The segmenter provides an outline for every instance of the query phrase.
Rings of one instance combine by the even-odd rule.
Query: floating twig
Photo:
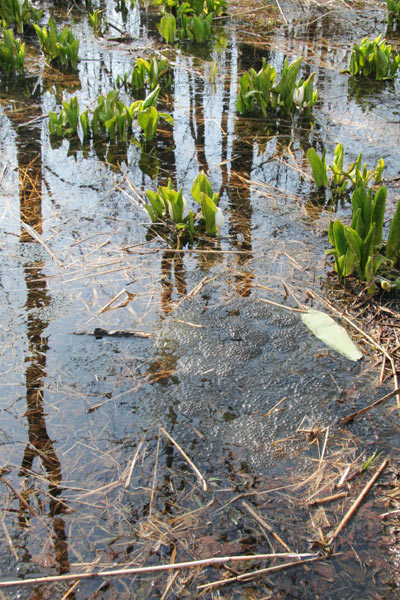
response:
[[[33,509],[30,505],[16,489],[3,477],[1,477],[1,481],[7,486],[20,501],[23,506],[29,511],[32,517],[39,517],[38,513]]]
[[[362,502],[364,498],[372,487],[387,465],[388,463],[388,459],[385,459],[376,472],[370,480],[363,489],[353,504],[347,512],[328,541],[330,545],[337,536],[354,514]]]
[[[292,307],[286,306],[282,304],[266,299],[262,298],[258,298],[259,301],[270,304],[277,307],[285,309],[292,312],[303,313],[309,312],[305,309],[300,309]]]
[[[335,494],[321,498],[318,498],[308,503],[308,506],[312,506],[316,504],[321,504],[328,503],[341,498],[349,496],[347,492],[340,492]]]
[[[183,456],[197,476],[199,480],[203,490],[205,493],[208,489],[206,480],[185,452],[166,430],[162,426],[160,429],[164,434],[171,442],[181,454]]]
[[[160,441],[160,435],[158,435],[157,441],[157,445],[155,461],[153,476],[153,482],[151,492],[149,507],[149,516],[153,515],[152,514],[153,503],[155,495],[156,482],[159,457]]]
[[[375,408],[387,400],[400,393],[400,388],[396,388],[391,392],[387,394],[383,397],[369,405],[355,412],[348,415],[342,419],[342,424],[346,424],[362,414],[363,414],[374,408]]]
[[[288,546],[282,539],[266,521],[259,515],[256,512],[247,502],[243,501],[242,505],[258,522],[260,524],[272,535],[275,539],[287,552],[291,552],[291,550]]]
[[[3,528],[9,547],[13,554],[17,562],[19,558],[12,540],[10,536],[7,528],[5,522],[4,515],[1,520],[1,524]]]
[[[114,307],[114,309],[125,307],[132,299],[136,297],[136,294],[134,294],[128,291],[124,288],[120,291],[120,292],[115,295],[106,305],[102,307],[98,313],[98,315],[99,315],[111,309],[112,306],[115,302],[117,300],[122,296],[123,296],[125,293],[126,297],[125,301]]]
[[[20,580],[0,581],[0,588],[20,586],[21,585],[34,585],[43,583],[47,583],[76,580],[88,579],[100,577],[104,578],[117,576],[122,577],[135,574],[140,575],[157,572],[162,572],[187,568],[196,568],[200,566],[219,565],[228,562],[235,562],[253,560],[259,561],[277,558],[298,558],[299,561],[292,564],[301,564],[300,560],[305,557],[314,557],[314,559],[320,559],[320,557],[310,553],[299,554],[295,553],[273,553],[271,554],[213,557],[206,559],[161,565],[156,565],[144,567],[133,567],[122,569],[114,569],[95,572],[88,572],[80,573],[39,577]]]
[[[134,455],[131,462],[127,476],[127,478],[125,484],[125,489],[129,486],[134,467],[137,461],[139,454],[144,442],[144,436],[139,442]]]
[[[255,577],[271,573],[301,565],[307,563],[325,559],[327,557],[319,556],[314,557],[292,562],[285,563],[280,565],[275,565],[275,566],[248,572],[237,576],[226,579],[220,580],[199,586],[197,588],[198,590],[203,589],[220,586],[237,581],[247,581]]]

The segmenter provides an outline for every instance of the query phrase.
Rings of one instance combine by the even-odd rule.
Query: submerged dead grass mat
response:
[[[327,598],[332,597],[395,598],[397,585],[396,556],[400,488],[398,468],[381,457],[360,452],[355,437],[344,431],[332,441],[329,430],[310,430],[299,428],[298,434],[305,440],[304,456],[284,467],[280,477],[257,476],[248,470],[241,454],[227,456],[223,467],[216,465],[219,477],[201,473],[184,451],[165,430],[147,434],[140,439],[125,470],[114,468],[110,478],[104,470],[104,480],[113,480],[95,489],[87,480],[87,489],[72,489],[62,485],[62,500],[57,500],[61,490],[55,483],[47,490],[33,474],[27,475],[19,492],[8,483],[10,472],[2,471],[2,527],[16,561],[24,562],[7,531],[11,523],[18,520],[30,536],[38,538],[38,554],[31,557],[34,564],[46,569],[54,567],[61,575],[33,578],[27,573],[18,597],[49,598],[93,597],[98,598],[262,598]],[[86,525],[104,533],[95,550],[96,559],[90,564],[79,560],[80,551],[84,552],[85,540],[76,539],[67,554],[65,542],[66,530],[74,529],[74,512],[84,510]],[[44,509],[48,503],[55,517],[52,531],[46,521]],[[107,455],[98,457],[103,465],[116,464],[112,451]],[[392,556],[394,569],[388,569],[387,561]],[[0,591],[13,583],[1,582]],[[364,594],[370,585],[373,592],[369,597]]]

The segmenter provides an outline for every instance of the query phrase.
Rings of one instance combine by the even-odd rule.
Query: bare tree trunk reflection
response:
[[[61,465],[56,453],[54,445],[47,432],[45,414],[43,404],[43,392],[46,373],[46,356],[48,349],[48,339],[44,334],[49,322],[42,319],[43,309],[49,306],[51,301],[45,277],[42,271],[44,264],[41,260],[35,260],[26,264],[24,269],[27,292],[26,304],[27,322],[27,333],[29,353],[26,359],[27,365],[25,376],[27,409],[25,414],[28,425],[28,442],[25,448],[20,471],[21,476],[30,476],[36,456],[42,462],[49,484],[49,513],[53,521],[55,558],[58,574],[69,571],[68,549],[66,538],[64,521],[59,515],[64,511],[64,504],[57,499],[62,490],[60,484],[62,479]],[[24,223],[41,236],[43,232],[42,209],[42,163],[41,126],[30,126],[29,123],[41,116],[41,92],[35,81],[31,81],[32,89],[29,89],[29,103],[24,103],[23,119],[24,123],[20,122],[22,111],[11,112],[7,114],[17,133],[16,139],[20,186],[19,190],[21,227],[20,240],[23,244],[36,242]],[[32,593],[32,598],[39,598],[41,593],[39,587]],[[16,103],[21,98],[20,90],[16,97]],[[21,506],[21,514],[25,512],[25,507]]]
[[[185,296],[187,292],[185,277],[185,270],[182,253],[167,251],[163,253],[161,261],[161,283],[162,287],[161,304],[163,311],[165,315],[169,314],[173,310],[172,297],[173,292],[172,267],[174,264],[174,274],[176,287],[177,291],[180,296]]]

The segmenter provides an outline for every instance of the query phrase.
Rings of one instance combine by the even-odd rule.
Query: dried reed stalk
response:
[[[347,512],[332,535],[329,539],[328,544],[331,544],[332,542],[337,536],[354,514],[362,502],[364,498],[372,487],[383,471],[388,463],[388,459],[385,459],[376,472],[370,480],[363,489],[353,504]]]
[[[254,509],[247,503],[243,500],[242,506],[270,533],[274,538],[287,552],[291,552],[291,550],[288,546],[282,539],[266,521],[256,513]]]
[[[187,455],[179,445],[165,429],[161,427],[161,430],[164,434],[178,450],[188,463],[197,476],[199,480],[203,490],[205,492],[208,490],[207,483],[205,479],[197,468]]]
[[[290,562],[275,566],[248,572],[237,576],[226,579],[220,580],[199,586],[197,588],[198,590],[220,586],[237,581],[247,581],[255,577],[262,575],[268,574],[301,565],[307,563],[325,559],[327,557],[319,556],[309,558],[302,560]]]
[[[188,568],[196,568],[200,566],[220,565],[229,562],[234,562],[254,560],[255,561],[267,560],[277,558],[297,558],[300,560],[304,557],[308,558],[311,557],[319,559],[321,558],[311,553],[298,554],[296,553],[274,553],[272,554],[248,555],[236,556],[212,557],[207,559],[162,565],[157,565],[145,567],[133,567],[122,569],[114,569],[97,572],[90,572],[29,578],[24,580],[20,580],[0,581],[0,588],[21,586],[22,585],[34,585],[44,583],[89,579],[100,577],[113,577],[117,576],[122,577],[135,574],[142,575],[150,573],[163,572]],[[302,564],[299,562],[292,564]]]
[[[351,421],[355,418],[382,404],[382,403],[396,395],[396,396],[400,393],[400,388],[396,388],[391,392],[369,405],[355,412],[348,415],[342,419],[342,424],[346,424]]]

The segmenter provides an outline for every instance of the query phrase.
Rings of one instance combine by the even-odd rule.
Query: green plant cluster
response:
[[[12,30],[3,29],[3,42],[0,42],[0,71],[4,72],[8,76],[13,75],[17,72],[21,75],[23,75],[24,69],[25,47],[25,43],[21,43],[15,39]]]
[[[18,34],[24,34],[24,26],[30,24],[33,20],[36,24],[40,19],[42,15],[42,10],[37,10],[26,0],[0,0],[0,17],[2,22],[3,28],[9,27],[15,25]]]
[[[374,41],[367,38],[362,39],[360,45],[354,43],[351,55],[349,68],[343,71],[357,77],[372,78],[376,80],[389,80],[394,79],[399,68],[400,62],[400,56],[392,50],[392,46],[387,44],[380,34]]]
[[[208,178],[203,171],[194,179],[191,189],[191,193],[194,199],[200,206],[200,211],[196,216],[191,209],[185,214],[187,204],[181,188],[178,192],[172,188],[172,183],[169,178],[168,186],[159,187],[156,193],[147,189],[146,194],[149,203],[144,206],[148,212],[153,223],[167,224],[172,222],[175,231],[181,239],[183,234],[185,240],[192,242],[194,238],[202,234],[205,230],[206,234],[212,236],[220,234],[224,219],[221,209],[218,207],[219,195],[213,191]]]
[[[160,88],[156,87],[144,100],[137,100],[129,106],[124,104],[120,99],[118,90],[111,90],[106,97],[100,96],[97,100],[97,104],[90,118],[88,110],[83,111],[80,115],[79,103],[76,97],[71,98],[70,102],[63,102],[63,107],[59,114],[53,112],[49,112],[49,130],[51,134],[60,137],[67,137],[78,134],[78,129],[80,124],[84,140],[90,136],[106,136],[112,141],[116,139],[126,143],[128,135],[132,130],[132,125],[135,117],[139,126],[142,130],[145,141],[150,141],[154,138],[160,118],[168,122],[174,121],[171,116],[155,109]]]
[[[104,15],[104,11],[101,9],[94,9],[93,13],[88,12],[89,22],[93,29],[95,36],[101,37],[105,31],[107,27],[107,23]]]
[[[378,251],[382,244],[382,235],[387,191],[385,186],[381,186],[375,194],[360,180],[352,195],[352,221],[351,226],[344,225],[339,219],[329,224],[329,239],[333,247],[325,252],[335,257],[335,269],[340,278],[350,277],[356,267],[359,279],[368,284],[370,293],[375,291],[374,279],[378,270],[385,261],[385,256]]]
[[[376,285],[379,281],[383,289],[388,290],[393,288],[400,289],[400,278],[396,270],[400,256],[400,199],[391,223],[386,244],[383,243],[383,231],[387,192],[386,186],[382,185],[375,191],[368,187],[360,173],[351,198],[352,208],[352,221],[350,226],[343,224],[340,220],[332,221],[329,226],[329,239],[333,248],[327,250],[326,254],[333,255],[335,260],[335,269],[340,279],[351,276],[356,270],[360,280],[366,283],[369,293],[373,294],[376,290]]]
[[[159,59],[154,55],[148,59],[140,58],[137,59],[130,74],[126,73],[122,76],[117,76],[116,84],[118,88],[123,88],[131,93],[136,97],[144,97],[147,91],[152,91],[158,86],[168,89],[171,85],[171,78],[169,65],[167,59]]]
[[[212,22],[213,18],[225,14],[227,7],[227,0],[160,0],[164,13],[157,27],[161,35],[167,43],[173,43],[178,40],[183,40],[188,39],[191,43],[202,44],[210,39],[212,31]]]
[[[375,191],[368,185],[372,182],[376,185],[381,184],[384,167],[384,162],[381,156],[375,169],[368,170],[366,164],[362,165],[362,154],[349,167],[343,168],[344,150],[342,144],[337,144],[331,164],[327,168],[326,161],[326,149],[319,156],[312,147],[307,151],[307,157],[311,167],[314,181],[319,188],[331,188],[334,195],[338,196],[352,189],[351,203],[352,207],[352,226],[345,225],[339,219],[329,224],[329,239],[332,246],[326,253],[335,256],[335,271],[341,279],[351,276],[356,270],[360,280],[366,283],[370,294],[376,291],[376,281],[381,281],[384,289],[395,287],[400,288],[400,281],[395,272],[400,256],[400,200],[391,225],[386,245],[383,244],[383,230],[387,191],[386,186],[382,185]],[[330,169],[331,175],[327,176]]]
[[[64,27],[60,34],[57,29],[54,19],[49,19],[48,26],[44,26],[42,30],[39,25],[33,24],[38,37],[40,45],[45,55],[49,57],[51,63],[59,67],[67,69],[75,69],[80,60],[79,53],[79,39],[77,41],[68,27]]]
[[[344,194],[350,187],[355,188],[359,182],[366,185],[373,179],[375,184],[379,184],[382,180],[382,176],[384,168],[384,162],[382,156],[379,160],[377,165],[374,169],[368,170],[366,163],[362,167],[362,154],[360,153],[356,160],[345,168],[343,165],[344,159],[344,150],[343,145],[339,143],[335,149],[332,161],[329,167],[326,164],[326,149],[325,147],[321,156],[311,147],[307,152],[307,158],[312,170],[313,179],[319,188],[331,188],[335,197]],[[328,168],[332,174],[328,176]]]
[[[386,0],[387,7],[388,13],[388,21],[389,25],[393,26],[394,23],[399,24],[400,22],[400,0]]]
[[[266,117],[268,113],[280,111],[288,113],[296,109],[305,112],[310,112],[318,98],[318,91],[313,89],[315,73],[311,74],[305,81],[301,79],[297,80],[298,74],[303,57],[299,57],[290,64],[285,60],[280,80],[276,84],[277,73],[275,68],[263,59],[261,68],[257,73],[253,67],[245,72],[239,80],[239,91],[237,103],[237,109],[240,114],[249,114],[259,111]]]

